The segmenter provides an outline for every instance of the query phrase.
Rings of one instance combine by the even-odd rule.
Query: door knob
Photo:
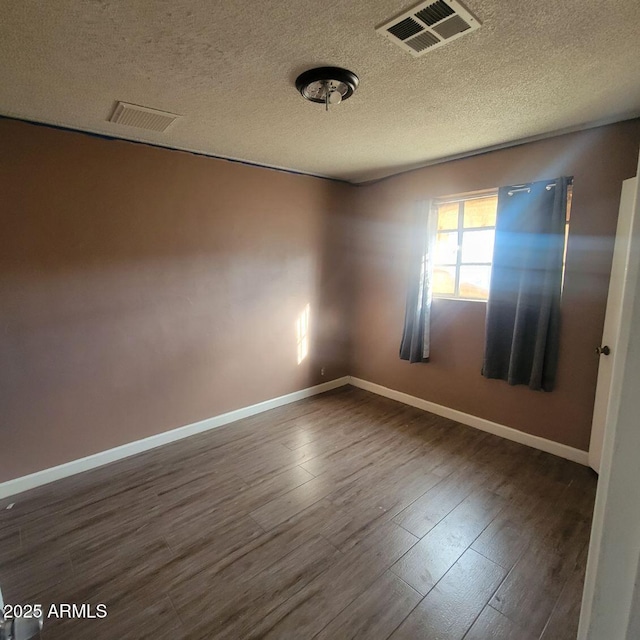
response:
[[[610,350],[609,346],[606,345],[601,347],[596,348],[596,354],[601,355],[609,355],[611,351]]]

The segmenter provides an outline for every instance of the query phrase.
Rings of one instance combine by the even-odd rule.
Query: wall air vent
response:
[[[457,0],[427,0],[385,22],[376,28],[377,31],[415,57],[421,56],[430,51],[480,27],[480,21],[474,16]]]
[[[171,124],[177,120],[180,116],[175,114],[123,102],[118,102],[111,116],[108,120],[113,123],[120,124],[147,130],[162,132],[166,131]]]

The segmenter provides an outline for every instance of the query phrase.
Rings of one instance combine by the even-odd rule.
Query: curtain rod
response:
[[[507,195],[511,196],[515,193],[525,191],[530,192],[532,187],[524,185],[515,185],[514,188],[508,191]],[[555,187],[557,183],[553,182],[545,186],[545,189],[549,191],[551,188]],[[568,182],[569,186],[573,184],[573,179],[570,179]]]

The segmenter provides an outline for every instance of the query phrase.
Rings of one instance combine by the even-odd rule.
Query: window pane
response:
[[[437,209],[438,213],[438,221],[437,230],[450,230],[458,228],[458,219],[459,205],[458,201],[453,203],[449,203],[438,205]]]
[[[463,223],[465,228],[495,226],[496,222],[497,198],[495,195],[490,197],[469,200],[464,202],[464,221]]]
[[[449,267],[435,266],[433,269],[433,275],[432,288],[433,294],[447,295],[448,294],[453,295],[455,290],[455,267]]]
[[[495,234],[495,230],[468,231],[463,231],[462,248],[462,263],[477,262],[481,262],[492,263]]]
[[[449,232],[447,233],[439,233],[437,234],[434,263],[439,264],[455,264],[457,260],[458,242],[458,232]]]
[[[460,267],[460,276],[459,293],[460,297],[480,299],[487,299],[489,291],[491,268],[490,266],[463,266]]]

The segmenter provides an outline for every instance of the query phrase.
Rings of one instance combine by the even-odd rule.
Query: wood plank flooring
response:
[[[107,604],[106,619],[47,619],[41,639],[287,639],[568,640],[576,635],[596,479],[590,469],[348,386],[238,422],[0,502],[0,581],[7,603],[70,603]]]

